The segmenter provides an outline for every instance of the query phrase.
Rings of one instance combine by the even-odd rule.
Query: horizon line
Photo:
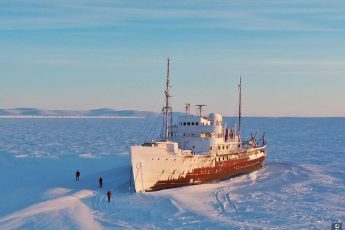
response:
[[[105,109],[110,109],[118,112],[121,111],[130,111],[145,112],[149,112],[159,114],[162,112],[158,112],[150,110],[130,109],[118,109],[106,107],[90,109],[43,109],[31,107],[17,107],[15,108],[0,108],[0,110],[6,110],[27,109],[32,109],[44,111],[87,111]],[[322,116],[316,115],[316,116],[294,115],[245,115],[241,117],[244,118],[345,118],[345,115],[341,116]],[[21,117],[23,118],[25,116],[29,118],[32,117],[44,117],[42,118],[48,117],[53,118],[54,116],[57,117],[64,117],[59,115],[58,116],[52,115],[22,115],[18,114],[20,115],[0,115],[1,118],[7,118],[5,117],[17,118]],[[234,116],[222,115],[223,117],[230,118],[237,118],[237,116]],[[102,116],[86,116],[89,117],[93,117],[102,118]],[[186,112],[176,111],[174,113],[184,113]],[[194,116],[198,116],[200,115],[194,114],[189,114]],[[70,116],[73,117],[80,117],[81,119],[81,116]]]

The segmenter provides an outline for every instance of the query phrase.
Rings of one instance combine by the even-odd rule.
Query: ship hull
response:
[[[155,185],[151,187],[151,191],[155,191],[170,188],[178,187],[182,186],[199,184],[214,181],[222,180],[230,178],[234,176],[251,172],[261,168],[264,162],[265,156],[261,157],[261,158],[253,160],[244,159],[234,160],[230,162],[224,162],[223,165],[218,164],[214,167],[206,168],[198,168],[187,174],[188,175],[184,178],[157,181]]]
[[[145,191],[153,191],[177,187],[181,186],[199,184],[212,181],[222,180],[241,174],[247,173],[258,169],[262,167],[266,156],[265,150],[259,149],[254,153],[249,156],[233,159],[232,159],[230,155],[216,156],[210,155],[181,155],[170,154],[159,148],[155,149],[140,147],[136,148],[134,147],[131,152],[132,164],[132,169],[135,187],[136,192]]]

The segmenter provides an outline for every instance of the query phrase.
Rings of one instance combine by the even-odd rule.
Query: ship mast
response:
[[[185,102],[185,107],[186,115],[189,115],[190,113],[190,107],[191,105],[188,101],[186,104]]]
[[[238,123],[239,124],[238,127],[238,135],[240,138],[241,130],[241,107],[242,97],[241,99],[242,95],[241,86],[242,86],[241,79],[241,74],[240,77],[240,82],[238,86],[239,88],[239,104]]]
[[[169,104],[169,98],[171,97],[170,92],[170,62],[168,57],[167,62],[167,78],[166,82],[165,99],[165,107],[163,108],[165,115],[165,125],[164,123],[165,129],[165,136],[164,138],[166,142],[168,142],[169,136],[169,113],[171,112],[171,108]],[[171,114],[170,115],[171,117]]]

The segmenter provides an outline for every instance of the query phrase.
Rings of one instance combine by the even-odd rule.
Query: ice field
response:
[[[248,174],[238,176],[224,181],[200,185],[190,186],[147,193],[134,193],[130,188],[130,168],[129,145],[153,138],[159,131],[160,122],[152,118],[143,119],[9,119],[1,118],[0,123],[0,229],[240,229],[331,229],[332,222],[345,222],[345,118],[243,118],[243,137],[248,137],[251,131],[266,131],[268,146],[268,156],[262,169]],[[114,194],[109,204],[106,199],[106,193],[109,189]],[[98,179],[101,175],[105,181],[102,189],[98,189]],[[78,168],[81,173],[80,181],[76,183],[74,173]],[[236,119],[226,118],[227,124],[233,124]]]

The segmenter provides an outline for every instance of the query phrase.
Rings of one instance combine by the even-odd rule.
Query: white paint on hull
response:
[[[198,168],[215,167],[215,160],[209,156],[201,155],[189,155],[169,153],[166,149],[158,147],[132,146],[131,151],[132,167],[133,175],[135,186],[136,192],[149,190],[159,181],[164,181],[182,178],[185,178],[187,174],[192,172],[194,169]]]

